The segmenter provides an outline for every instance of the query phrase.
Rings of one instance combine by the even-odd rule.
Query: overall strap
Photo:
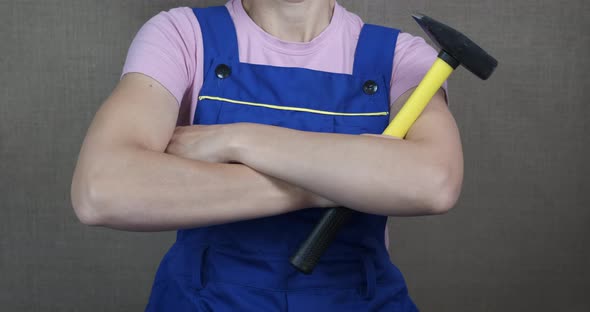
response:
[[[203,40],[205,72],[209,68],[214,58],[222,56],[237,61],[239,60],[239,54],[238,50],[237,37],[234,24],[225,5],[205,8],[194,8],[193,11],[196,16],[200,26]]]
[[[361,30],[355,53],[353,71],[353,75],[359,75],[366,77],[377,74],[383,75],[388,89],[391,84],[393,62],[398,35],[400,31],[396,29],[370,24],[364,24]]]

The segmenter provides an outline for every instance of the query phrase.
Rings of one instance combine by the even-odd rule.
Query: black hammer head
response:
[[[498,64],[497,60],[492,57],[476,44],[460,32],[427,16],[418,14],[412,16],[420,26],[437,45],[442,49],[441,54],[446,54],[445,56],[450,56],[456,61],[454,65],[460,64],[477,76],[484,80],[489,78]]]

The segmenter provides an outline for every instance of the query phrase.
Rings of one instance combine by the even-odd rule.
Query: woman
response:
[[[419,38],[387,28],[365,24],[332,0],[230,0],[225,6],[203,9],[180,8],[158,14],[143,26],[131,46],[120,83],[98,111],[83,145],[72,184],[72,202],[82,223],[132,231],[178,230],[177,240],[159,266],[147,311],[415,311],[400,272],[390,263],[384,235],[386,216],[412,216],[445,213],[455,204],[461,188],[463,164],[459,133],[445,102],[444,90],[439,91],[403,141],[379,136],[437,56],[434,50]],[[303,275],[290,266],[288,258],[313,227],[325,208],[343,205],[361,212],[339,235],[311,275]]]

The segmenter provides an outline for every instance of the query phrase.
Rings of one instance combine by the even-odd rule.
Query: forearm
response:
[[[284,213],[312,205],[309,193],[274,178],[269,177],[240,164],[220,164],[184,159],[176,156],[138,148],[121,147],[116,149],[111,149],[108,155],[102,155],[101,160],[84,172],[76,172],[72,191],[74,204],[78,214],[85,223],[119,229],[138,231],[154,231],[196,227],[275,215]]]
[[[257,170],[310,190],[337,203],[363,212],[387,215],[421,215],[439,213],[446,208],[448,183],[451,176],[449,167],[436,161],[437,151],[427,144],[376,137],[305,132],[275,127],[260,126],[239,144],[236,149],[237,160]]]

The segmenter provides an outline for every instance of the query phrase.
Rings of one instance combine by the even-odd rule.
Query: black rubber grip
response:
[[[323,216],[305,241],[301,245],[296,253],[291,257],[290,261],[293,266],[303,273],[307,274],[311,274],[314,268],[323,254],[336,236],[339,230],[350,218],[354,212],[353,210],[342,207],[335,208],[330,208]]]

